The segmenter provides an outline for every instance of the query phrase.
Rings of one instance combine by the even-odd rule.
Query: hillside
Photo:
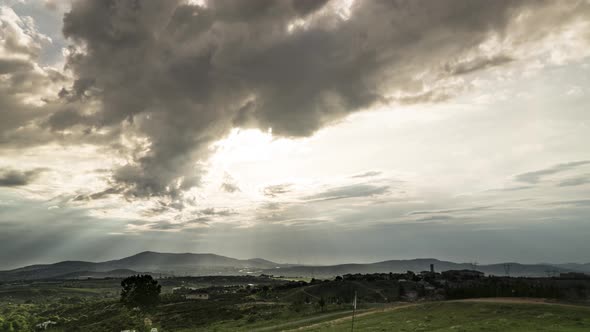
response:
[[[344,264],[324,266],[312,266],[281,264],[259,258],[243,260],[207,253],[200,254],[188,253],[162,253],[147,251],[121,259],[102,262],[66,261],[53,264],[40,264],[28,266],[8,271],[0,271],[0,281],[17,280],[29,280],[57,278],[79,278],[84,276],[97,277],[120,276],[124,274],[118,272],[127,271],[131,273],[148,273],[164,275],[191,275],[195,276],[210,275],[223,275],[264,274],[289,277],[305,277],[328,278],[343,274],[368,273],[399,273],[409,271],[419,272],[429,270],[432,263],[436,271],[440,271],[464,269],[473,269],[474,265],[467,263],[457,263],[429,258],[405,260],[391,260],[374,263],[362,264]],[[579,272],[590,272],[590,264],[531,264],[506,263],[502,264],[477,265],[476,269],[485,273],[493,275],[506,275],[506,264],[510,265],[509,272],[510,276],[546,276],[570,271]]]
[[[323,278],[346,274],[365,273],[400,273],[408,271],[420,272],[429,270],[432,263],[436,271],[456,270],[465,269],[474,269],[474,265],[467,263],[457,263],[432,259],[413,259],[411,260],[392,260],[368,264],[345,264],[326,266],[303,266],[283,267],[276,269],[265,271],[276,275],[280,275],[288,277],[318,277]],[[531,264],[505,263],[510,265],[510,270],[509,272],[511,276],[546,276],[548,271],[555,273],[573,271],[573,269],[558,267],[553,265]],[[498,275],[506,275],[505,264],[492,264],[490,265],[477,265],[475,269],[487,274]]]
[[[271,269],[281,265],[270,261],[259,259],[241,260],[213,254],[173,253],[160,253],[147,251],[135,255],[117,260],[102,262],[66,261],[53,264],[45,264],[33,265],[7,271],[0,271],[0,280],[27,280],[57,278],[76,278],[82,275],[109,275],[108,271],[125,270],[174,275],[205,275],[224,274],[231,275],[252,273],[256,272],[260,273],[264,269]]]
[[[563,264],[555,264],[554,266],[570,270],[580,271],[581,272],[590,273],[590,263],[583,264],[577,263],[567,263]]]

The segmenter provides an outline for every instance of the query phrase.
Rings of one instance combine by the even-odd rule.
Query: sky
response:
[[[307,264],[327,264],[430,257],[461,262],[589,262],[590,219],[590,0],[530,1],[415,0],[411,1],[297,0],[207,1],[0,0],[0,269],[65,260],[99,261],[124,257],[143,251],[214,253],[239,258],[259,257],[280,262]]]

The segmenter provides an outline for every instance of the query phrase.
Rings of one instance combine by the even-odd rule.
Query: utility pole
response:
[[[353,302],[353,310],[352,319],[351,332],[355,331],[354,330],[354,324],[355,314],[357,303],[357,292],[355,291]]]

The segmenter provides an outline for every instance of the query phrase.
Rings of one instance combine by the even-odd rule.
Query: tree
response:
[[[139,307],[143,309],[155,306],[159,303],[160,297],[161,287],[156,280],[153,279],[151,275],[135,275],[137,276],[132,276],[125,279],[121,282],[122,289],[121,294],[121,302],[130,307]]]
[[[327,303],[326,302],[326,301],[323,296],[319,299],[318,304],[319,306],[321,311],[324,312],[326,308]]]

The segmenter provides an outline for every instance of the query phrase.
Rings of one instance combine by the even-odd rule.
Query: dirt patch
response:
[[[392,311],[400,309],[405,308],[416,306],[423,304],[426,302],[421,302],[423,303],[402,304],[384,308],[374,309],[356,314],[355,318],[371,315],[376,313],[380,313]],[[352,316],[344,317],[329,321],[320,322],[315,324],[305,326],[285,331],[297,331],[309,329],[318,327],[330,324],[337,324],[343,322],[352,320]]]

